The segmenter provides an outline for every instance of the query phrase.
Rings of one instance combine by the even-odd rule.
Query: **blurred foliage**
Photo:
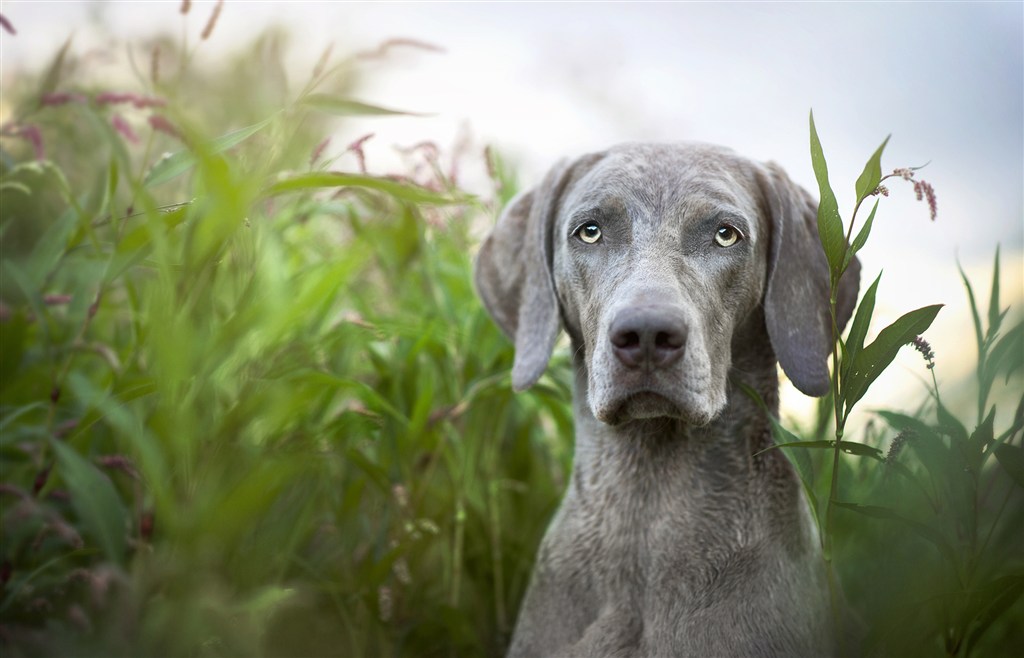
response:
[[[216,66],[205,62],[200,44],[160,39],[132,51],[130,94],[78,73],[87,67],[69,46],[37,77],[16,77],[0,152],[0,471],[0,642],[4,655],[377,656],[498,655],[506,646],[540,538],[560,498],[571,460],[569,356],[560,350],[540,385],[514,396],[508,383],[513,351],[476,301],[469,273],[478,224],[512,195],[515,181],[499,159],[486,154],[495,198],[474,198],[459,190],[438,149],[426,143],[408,154],[409,170],[379,177],[362,171],[359,143],[341,154],[351,167],[340,173],[322,143],[340,116],[391,114],[354,97],[360,59],[324,56],[309,79],[292,85],[281,62],[284,36],[270,33]],[[872,629],[870,649],[882,654],[940,654],[949,623],[963,624],[966,637],[991,620],[972,653],[993,656],[1020,641],[1021,491],[990,458],[965,475],[957,471],[962,432],[946,418],[936,400],[921,409],[884,418],[893,429],[871,428],[863,442],[879,446],[910,423],[916,435],[894,460],[843,460],[844,500],[889,505],[944,534],[958,557],[951,563],[917,532],[848,512],[837,514],[837,564],[851,602]],[[985,457],[1004,447],[1020,451],[1020,410],[1013,425],[984,434]]]
[[[161,81],[141,76],[130,94],[75,83],[77,62],[69,48],[22,100],[4,131],[3,172],[2,382],[0,388],[2,483],[2,633],[5,655],[482,655],[501,651],[528,578],[533,552],[557,500],[570,459],[569,447],[553,438],[571,435],[565,358],[535,392],[513,397],[508,381],[512,350],[476,301],[470,282],[471,218],[481,216],[481,204],[455,189],[428,148],[419,179],[333,172],[315,159],[333,114],[380,114],[379,108],[350,99],[354,60],[326,61],[299,93],[288,92],[274,36],[264,36],[219,71],[199,70],[167,40],[160,43]],[[45,151],[33,151],[33,130]]]

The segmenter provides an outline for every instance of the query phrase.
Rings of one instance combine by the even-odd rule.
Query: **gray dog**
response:
[[[749,161],[723,148],[693,144],[627,144],[556,166],[538,187],[515,198],[483,244],[476,265],[476,286],[490,314],[515,344],[512,387],[525,390],[542,376],[562,326],[571,338],[575,368],[575,459],[570,486],[545,536],[513,636],[510,656],[820,656],[834,653],[834,633],[816,532],[794,471],[779,450],[752,456],[772,444],[768,418],[735,384],[740,381],[756,390],[774,413],[778,405],[776,360],[799,390],[815,397],[827,393],[831,340],[827,265],[815,231],[816,202],[777,166]],[[860,264],[854,262],[841,283],[837,324],[846,324],[856,299]]]

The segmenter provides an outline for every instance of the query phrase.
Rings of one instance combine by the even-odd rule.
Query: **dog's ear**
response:
[[[515,197],[504,210],[497,223],[483,242],[475,264],[475,285],[484,305],[500,328],[516,344],[512,377],[513,390],[520,391],[534,385],[544,372],[560,331],[561,320],[553,279],[552,227],[559,210],[560,202],[570,180],[582,164],[594,160],[585,156],[570,165],[563,161],[551,169],[539,186]]]
[[[828,362],[832,348],[831,318],[829,311],[829,277],[827,261],[817,233],[817,204],[808,192],[792,182],[779,166],[770,162],[759,176],[768,210],[771,235],[769,250],[767,283],[764,301],[766,327],[779,363],[796,388],[807,395],[822,396],[829,391]],[[860,271],[859,261],[854,258],[840,281],[837,299],[837,322],[840,333],[850,317],[857,300]]]

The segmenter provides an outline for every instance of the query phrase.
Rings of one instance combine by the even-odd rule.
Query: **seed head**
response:
[[[906,443],[914,436],[912,432],[908,430],[903,430],[893,439],[886,456],[885,461],[888,465],[895,462]]]
[[[88,100],[81,94],[69,92],[60,92],[47,94],[41,97],[40,101],[43,106],[58,106],[70,103],[84,103]]]
[[[359,171],[364,174],[367,173],[365,154],[363,148],[364,143],[374,136],[374,133],[368,133],[348,145],[346,150],[355,153],[359,164]]]
[[[0,26],[7,32],[12,35],[16,35],[17,33],[13,26],[7,18],[0,14]]]
[[[178,139],[182,139],[182,135],[172,123],[165,117],[161,115],[152,115],[148,117],[148,123],[155,131],[162,132]]]
[[[130,93],[105,92],[98,94],[95,98],[95,102],[100,105],[129,103],[138,109],[154,108],[166,106],[166,100],[159,98],[151,97]]]
[[[114,114],[111,118],[111,122],[114,129],[128,141],[132,143],[138,143],[138,137],[124,118],[119,114]]]
[[[925,359],[928,369],[933,369],[935,365],[934,360],[935,355],[929,343],[922,336],[916,336],[912,342],[916,350],[920,352]]]
[[[391,588],[387,586],[381,586],[378,590],[378,604],[380,620],[385,622],[390,621],[393,609],[393,600]]]
[[[922,198],[927,200],[929,207],[931,220],[934,221],[937,213],[937,205],[935,192],[931,184],[925,181],[914,181],[914,188],[917,200],[921,202]]]
[[[311,155],[309,164],[311,168],[313,166],[318,162],[324,151],[331,141],[331,137],[327,137],[315,147]]]
[[[218,0],[204,29],[201,35],[201,40],[206,40],[210,37],[220,15],[223,5],[223,0]]]

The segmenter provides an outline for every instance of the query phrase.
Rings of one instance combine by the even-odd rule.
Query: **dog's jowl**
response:
[[[820,397],[828,388],[827,360],[831,346],[827,264],[816,234],[816,201],[775,165],[750,161],[722,148],[693,144],[626,144],[555,166],[540,184],[512,201],[482,246],[476,266],[476,286],[488,310],[516,346],[512,382],[517,391],[533,385],[543,373],[561,330],[568,332],[574,354],[576,451],[570,486],[544,538],[512,639],[511,656],[820,656],[835,653],[828,594],[814,526],[793,470],[779,451],[759,452],[772,444],[768,417],[738,386],[740,382],[756,390],[774,414],[777,407],[777,362],[799,391]],[[838,320],[844,326],[856,300],[859,266],[853,262],[840,285]]]

